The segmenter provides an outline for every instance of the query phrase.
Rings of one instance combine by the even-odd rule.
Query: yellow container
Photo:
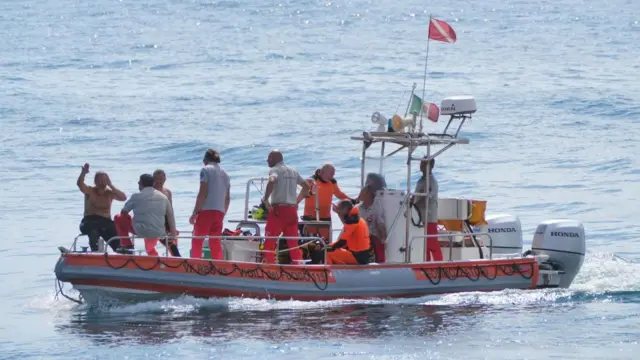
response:
[[[468,219],[469,223],[473,226],[482,226],[487,225],[485,218],[486,204],[487,202],[483,200],[471,200],[471,213]]]

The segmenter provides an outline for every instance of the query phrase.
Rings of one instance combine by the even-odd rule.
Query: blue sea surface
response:
[[[0,359],[130,359],[153,358],[228,359],[639,359],[640,348],[640,221],[640,86],[640,3],[631,0],[593,1],[548,0],[474,1],[317,1],[105,0],[13,1],[0,1],[0,230],[3,235],[0,268]],[[335,164],[340,185],[348,194],[358,194],[361,144],[348,137],[374,128],[369,116],[376,110],[389,117],[404,110],[413,81],[421,94],[429,14],[452,25],[458,34],[456,44],[430,42],[425,100],[439,104],[445,96],[467,94],[475,96],[479,110],[461,132],[471,143],[449,150],[436,161],[441,196],[487,199],[489,213],[508,213],[520,216],[528,243],[538,222],[555,218],[573,218],[584,222],[588,252],[583,269],[570,289],[457,294],[416,299],[310,302],[239,299],[207,300],[188,298],[92,310],[64,299],[55,299],[53,267],[58,258],[57,245],[68,246],[77,234],[84,201],[75,184],[82,163],[108,172],[114,184],[128,194],[136,192],[139,173],[166,170],[180,229],[191,230],[188,221],[195,199],[202,156],[207,147],[219,149],[232,182],[232,203],[228,220],[243,217],[245,183],[267,173],[267,151],[281,148],[288,163],[307,175],[327,160]],[[404,160],[398,156],[384,165],[390,187],[405,185]],[[428,132],[443,130],[446,121],[424,124]]]

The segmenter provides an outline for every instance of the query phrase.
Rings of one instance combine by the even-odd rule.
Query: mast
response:
[[[424,235],[426,235],[429,212],[428,197],[430,182],[429,175],[425,180],[425,191],[418,193],[414,193],[411,178],[413,166],[412,161],[430,161],[455,145],[469,143],[469,139],[458,136],[461,128],[465,122],[476,111],[474,98],[466,96],[458,96],[444,99],[441,105],[443,109],[441,115],[451,115],[443,133],[426,134],[421,132],[416,132],[414,128],[406,132],[364,132],[359,136],[351,136],[352,140],[362,141],[361,166],[361,186],[364,187],[365,181],[365,170],[367,150],[376,143],[380,143],[381,163],[386,159],[406,149],[406,186],[401,206],[394,218],[400,221],[387,224],[390,234],[397,225],[404,226],[401,233],[396,235],[404,238],[398,239],[396,243],[404,249],[404,254],[400,255],[404,262],[411,262],[412,221],[410,199],[414,197],[422,196],[426,197],[424,209],[419,209],[423,215],[424,225]],[[426,147],[426,156],[414,157],[414,154],[419,147]],[[406,127],[414,127],[418,113],[413,113],[413,123],[406,122]],[[458,127],[451,126],[454,120],[461,120]],[[424,261],[425,251],[420,257],[412,260]],[[406,214],[404,224],[399,218],[402,214]],[[440,148],[436,150],[431,150],[434,145]],[[446,131],[451,129],[450,134]],[[393,149],[394,144],[397,148]]]

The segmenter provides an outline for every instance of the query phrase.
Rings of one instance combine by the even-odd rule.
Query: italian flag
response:
[[[420,113],[424,113],[429,120],[433,122],[437,122],[439,117],[439,108],[435,104],[427,102],[423,102],[421,98],[414,94],[412,100],[411,107],[410,105],[409,113],[413,114],[420,115]]]

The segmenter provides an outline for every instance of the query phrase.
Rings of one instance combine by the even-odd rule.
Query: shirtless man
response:
[[[165,187],[164,186],[164,185],[166,181],[166,176],[165,172],[161,169],[158,169],[153,172],[154,183],[153,187],[157,190],[163,193],[169,200],[172,204],[172,193],[170,189]]]
[[[172,193],[170,189],[164,187],[166,180],[166,176],[165,172],[161,169],[156,169],[153,174],[154,181],[153,188],[161,192],[168,198],[169,202],[172,207]],[[181,256],[177,246],[178,238],[174,238],[169,240],[169,244],[168,246],[172,256],[180,257]],[[168,217],[165,217],[165,226],[168,234],[170,231],[170,227]],[[164,239],[159,240],[163,245],[167,246]],[[176,235],[179,235],[178,231],[176,229]]]
[[[77,180],[77,185],[80,190],[85,196],[85,201],[84,216],[80,224],[80,230],[82,234],[88,236],[91,251],[98,251],[98,241],[101,236],[105,242],[118,235],[114,222],[111,218],[111,208],[113,200],[122,201],[127,201],[126,195],[112,184],[108,175],[104,172],[98,171],[95,175],[94,180],[95,186],[87,186],[85,183],[85,177],[89,170],[89,164],[85,164],[82,168],[81,173]],[[108,243],[114,251],[123,252],[120,248],[121,242],[117,238]],[[127,243],[123,241],[122,244],[124,248],[133,247],[131,243]]]

